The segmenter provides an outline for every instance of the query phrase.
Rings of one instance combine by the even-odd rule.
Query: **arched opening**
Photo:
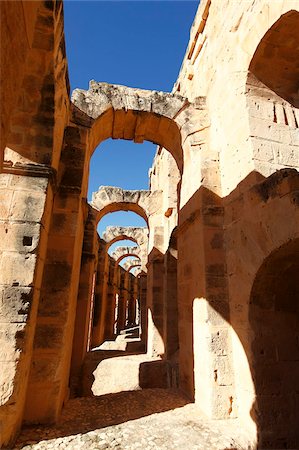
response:
[[[249,320],[253,331],[252,349],[252,371],[256,393],[256,400],[251,413],[257,424],[259,448],[275,449],[280,448],[298,448],[299,442],[299,432],[298,428],[299,418],[298,400],[299,392],[299,286],[298,282],[299,264],[299,239],[287,243],[270,254],[258,271],[251,291]]]
[[[284,167],[296,167],[298,163],[298,144],[299,102],[299,69],[298,65],[299,55],[299,29],[298,25],[299,15],[298,11],[290,11],[285,14],[269,29],[260,42],[254,54],[250,64],[247,82],[247,102],[249,114],[249,122],[253,153],[254,166],[262,175],[267,176]]]
[[[72,101],[78,109],[87,114],[90,118],[89,150],[91,155],[96,147],[105,140],[110,138],[117,139],[131,140],[138,144],[148,141],[161,146],[169,151],[174,158],[181,175],[183,171],[183,152],[181,142],[181,134],[179,126],[175,119],[188,103],[185,98],[172,94],[131,88],[119,85],[112,85],[90,81],[89,90],[74,89],[72,96]]]
[[[146,258],[147,242],[147,228],[135,226],[128,227],[120,225],[104,227],[106,223],[119,223],[117,224],[129,223],[146,225],[145,221],[135,213],[130,212],[125,214],[120,211],[107,214],[100,220],[97,227],[98,231],[102,236],[99,254],[95,287],[93,323],[92,330],[92,348],[100,348],[107,341],[113,341],[126,328],[133,325],[136,318],[136,303],[138,288],[132,285],[131,278],[134,276],[127,271],[120,263],[130,252],[130,247],[122,247],[126,250],[120,257],[120,261],[113,257],[113,253],[119,246],[120,241],[134,242],[140,253],[137,257],[140,264],[140,257]],[[138,279],[133,282],[138,283]],[[126,220],[124,223],[124,216]]]
[[[107,249],[109,250],[109,254],[115,251],[115,247],[116,249],[120,242],[123,244],[128,245],[131,243],[136,244],[138,244],[137,239],[128,235],[124,234],[121,234],[111,239],[111,241],[108,241],[107,244]]]
[[[139,263],[139,265],[141,265],[141,261],[140,256],[133,252],[134,251],[130,252],[129,250],[129,252],[120,257],[116,260],[116,264],[120,264],[124,269],[126,266],[126,262],[130,260],[134,259],[134,261],[138,261]]]
[[[129,240],[133,242],[131,238],[134,238],[134,233],[133,229],[147,228],[147,224],[144,218],[139,214],[135,212],[131,211],[125,211],[120,210],[108,213],[99,220],[97,215],[98,224],[97,225],[97,231],[100,237],[104,239],[107,243],[114,238],[118,238],[113,243],[123,239]],[[132,237],[123,235],[123,230],[130,232],[131,230],[131,236]],[[116,233],[117,234],[109,239],[111,229],[113,229],[112,233]],[[109,248],[109,254],[113,250]],[[108,236],[108,242],[106,236]]]
[[[296,108],[299,108],[299,68],[298,64],[299,52],[299,30],[298,26],[299,18],[299,11],[291,10],[282,16],[266,33],[257,48],[252,59],[249,69],[261,82],[280,97],[288,102]]]
[[[119,185],[124,189],[136,190],[137,189],[148,189],[148,172],[149,168],[152,164],[156,150],[156,145],[146,141],[141,145],[135,145],[132,141],[115,139],[109,138],[101,143],[95,150],[92,155],[90,161],[88,199],[91,200],[92,192],[98,191],[99,183],[104,186],[112,186]],[[138,172],[134,169],[138,166]]]

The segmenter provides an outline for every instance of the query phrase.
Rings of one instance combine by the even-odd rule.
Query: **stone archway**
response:
[[[125,258],[129,256],[133,257],[137,257],[140,258],[140,247],[136,246],[132,247],[122,246],[118,246],[112,254],[111,256],[115,259],[116,263],[118,264]]]
[[[145,272],[146,270],[146,263],[148,240],[148,229],[145,227],[131,227],[111,226],[106,228],[103,234],[103,239],[100,240],[103,245],[101,251],[102,257],[98,257],[101,262],[97,279],[102,288],[98,287],[101,299],[96,298],[95,303],[98,310],[101,309],[100,319],[93,326],[93,346],[98,346],[103,340],[103,338],[108,336],[113,327],[113,323],[112,319],[115,314],[115,309],[112,305],[111,299],[115,296],[116,292],[112,285],[118,284],[119,300],[128,289],[123,286],[123,275],[127,273],[123,268],[119,266],[119,261],[108,254],[109,247],[116,242],[123,240],[130,240],[137,245],[138,253],[138,262],[143,264]],[[128,284],[129,275],[128,273],[124,284]],[[123,313],[118,315],[124,318]],[[119,303],[119,305],[124,303],[125,301]],[[117,258],[125,257],[122,255]],[[99,307],[98,303],[102,304]],[[97,315],[99,317],[99,310]],[[116,304],[116,310],[118,309]]]
[[[90,154],[104,140],[110,138],[132,140],[137,143],[141,143],[145,140],[158,144],[170,151],[174,157],[181,172],[183,165],[183,153],[181,143],[181,134],[180,129],[185,120],[185,109],[189,104],[188,100],[181,96],[174,94],[131,88],[124,86],[91,81],[88,91],[77,89],[73,91],[72,98],[73,104],[90,118],[91,125],[89,146]],[[184,118],[179,117],[181,112]]]
[[[162,206],[162,191],[156,191],[152,192],[147,190],[124,190],[118,187],[106,186],[101,186],[98,191],[94,192],[92,195],[91,206],[98,212],[97,216],[98,222],[106,214],[118,211],[131,211],[141,216],[146,222],[148,225],[150,217],[161,212]]]
[[[140,246],[144,245],[147,246],[148,238],[148,229],[144,227],[132,227],[112,226],[108,226],[103,234],[103,239],[107,244],[107,252],[109,247],[116,242],[123,240],[130,240]]]
[[[136,259],[130,258],[124,264],[123,268],[128,272],[132,271],[130,270],[137,267],[141,267],[141,261],[140,259]]]
[[[299,264],[299,239],[290,241],[271,253],[258,270],[253,284],[250,299],[249,321],[253,330],[252,353],[253,362],[252,368],[256,394],[256,398],[252,413],[258,427],[258,445],[262,448],[297,448],[299,444],[299,432],[298,427],[299,415],[297,402],[299,373],[299,350],[298,346],[299,326],[299,286],[298,282]]]

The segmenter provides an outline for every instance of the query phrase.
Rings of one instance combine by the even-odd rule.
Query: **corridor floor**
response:
[[[130,391],[96,397],[88,397],[71,399],[64,408],[60,421],[53,427],[24,427],[14,448],[26,450],[61,449],[76,450],[82,449],[89,450],[120,449],[131,450],[137,449],[186,450],[215,450],[238,449],[250,449],[244,438],[241,442],[240,433],[240,428],[234,420],[217,422],[209,421],[194,405],[189,403],[181,394],[173,390],[155,389],[147,389],[136,391]]]

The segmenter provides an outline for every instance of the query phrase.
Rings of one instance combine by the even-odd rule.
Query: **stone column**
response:
[[[0,442],[8,444],[14,437],[21,425],[26,394],[29,373],[32,356],[32,350],[44,265],[51,211],[53,200],[53,191],[48,179],[51,175],[51,170],[37,165],[33,167],[23,167],[19,165],[18,170],[4,166],[3,172],[0,176],[0,254],[0,290],[1,300],[0,304],[1,356],[1,369],[0,373],[1,399],[0,427],[1,431]]]
[[[86,127],[73,125],[65,130],[64,145],[61,157],[59,180],[60,184],[55,197],[44,272],[42,282],[41,299],[39,305],[36,331],[34,341],[34,350],[30,374],[25,411],[25,419],[29,422],[47,423],[55,421],[59,416],[63,403],[68,396],[68,391],[70,364],[76,309],[84,228],[82,201],[82,180],[87,171],[88,158],[86,150]]]
[[[205,189],[201,189],[194,194],[191,201],[180,211],[178,234],[178,300],[179,322],[180,362],[180,387],[189,397],[195,400],[209,417],[218,418],[232,417],[232,403],[234,398],[231,368],[230,369],[231,348],[229,330],[229,314],[225,258],[225,254],[223,246],[223,210],[220,199],[215,195]]]
[[[167,359],[170,359],[177,352],[179,348],[178,325],[178,314],[177,291],[177,250],[173,247],[169,248],[164,256],[164,286],[163,290],[164,298],[164,311],[163,315],[164,321],[164,332],[165,354]]]
[[[92,311],[94,303],[95,278],[96,272],[98,247],[97,242],[97,226],[96,219],[93,215],[92,211],[89,210],[84,232],[83,247],[81,262],[79,286],[76,312],[75,329],[73,342],[71,368],[70,385],[73,395],[78,390],[80,374],[82,364],[89,348],[89,344],[92,318]]]
[[[103,296],[106,289],[106,285],[107,281],[105,276],[106,246],[101,239],[98,239],[98,247],[99,245],[97,270],[95,287],[94,304],[93,321],[93,325],[91,341],[91,348],[97,347],[103,343],[102,338],[101,319],[103,312]]]
[[[115,306],[115,298],[116,294],[115,283],[115,261],[109,256],[109,273],[107,287],[107,299],[106,306],[105,323],[104,328],[105,332],[104,333],[104,340],[110,340],[114,338],[114,328]]]
[[[127,308],[128,292],[128,273],[121,266],[120,271],[120,278],[121,276],[120,285],[120,294],[118,304],[117,330],[117,334],[119,334],[121,330],[124,330],[126,323],[126,312]]]
[[[121,289],[121,285],[120,266],[117,264],[115,264],[114,275],[114,300],[113,321],[113,335],[115,336],[117,335],[118,321],[118,307]]]
[[[134,307],[134,311],[133,324],[136,325],[137,325],[137,321],[138,319],[137,315],[139,314],[139,301],[138,297],[139,287],[139,278],[135,277],[134,276],[133,285],[133,295]]]
[[[140,324],[141,328],[140,333],[141,340],[142,342],[146,342],[147,336],[147,276],[143,271],[139,276],[139,286],[138,284],[139,292],[139,298]]]
[[[147,298],[148,320],[148,338],[147,351],[149,355],[154,357],[159,356],[164,356],[165,351],[163,339],[164,332],[163,327],[164,327],[163,312],[163,287],[164,263],[163,254],[156,249],[149,254],[147,268],[148,269],[147,276]]]
[[[127,326],[131,327],[135,325],[136,323],[136,306],[137,292],[137,288],[136,277],[132,274],[129,273],[129,287],[128,308],[128,312],[127,316],[128,316],[127,322]]]
[[[101,312],[99,320],[98,332],[99,340],[99,344],[103,343],[106,338],[106,317],[108,306],[108,287],[109,275],[110,263],[110,259],[105,246],[104,254],[103,263],[104,261],[102,274],[100,274],[102,281],[102,291],[101,308]]]

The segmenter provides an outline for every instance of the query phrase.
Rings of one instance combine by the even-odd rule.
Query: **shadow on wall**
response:
[[[252,371],[256,389],[256,401],[252,408],[251,414],[258,426],[259,434],[259,442],[262,448],[295,448],[299,441],[299,432],[298,428],[299,418],[298,408],[299,394],[299,287],[298,279],[299,269],[299,239],[289,242],[277,250],[271,253],[260,268],[255,278],[251,294],[250,303],[249,321],[254,334],[252,349],[254,356],[252,367]]]
[[[249,424],[251,416],[257,426],[258,448],[299,448],[299,410],[298,406],[299,394],[299,327],[298,288],[299,256],[298,223],[295,216],[298,206],[299,174],[295,169],[283,169],[266,178],[254,171],[244,179],[228,197],[221,199],[205,188],[200,188],[181,210],[178,231],[178,270],[180,357],[180,388],[192,398],[194,394],[202,405],[205,397],[205,375],[202,366],[209,367],[216,372],[215,383],[206,385],[225,397],[225,389],[230,389],[233,397],[227,397],[228,416],[242,418]],[[256,396],[256,400],[250,412],[249,402],[254,396],[245,392],[248,386],[242,378],[245,370],[251,378]],[[244,353],[244,360],[238,360],[234,373],[221,373],[221,362],[233,366],[233,358],[239,358],[240,351]],[[243,349],[233,353],[230,332],[231,328],[235,333]],[[222,347],[217,348],[217,342],[220,338]],[[243,395],[247,395],[247,405],[243,400]],[[200,300],[197,307],[194,299]],[[204,355],[205,350],[207,358],[205,364]],[[180,236],[180,226],[184,233]]]

